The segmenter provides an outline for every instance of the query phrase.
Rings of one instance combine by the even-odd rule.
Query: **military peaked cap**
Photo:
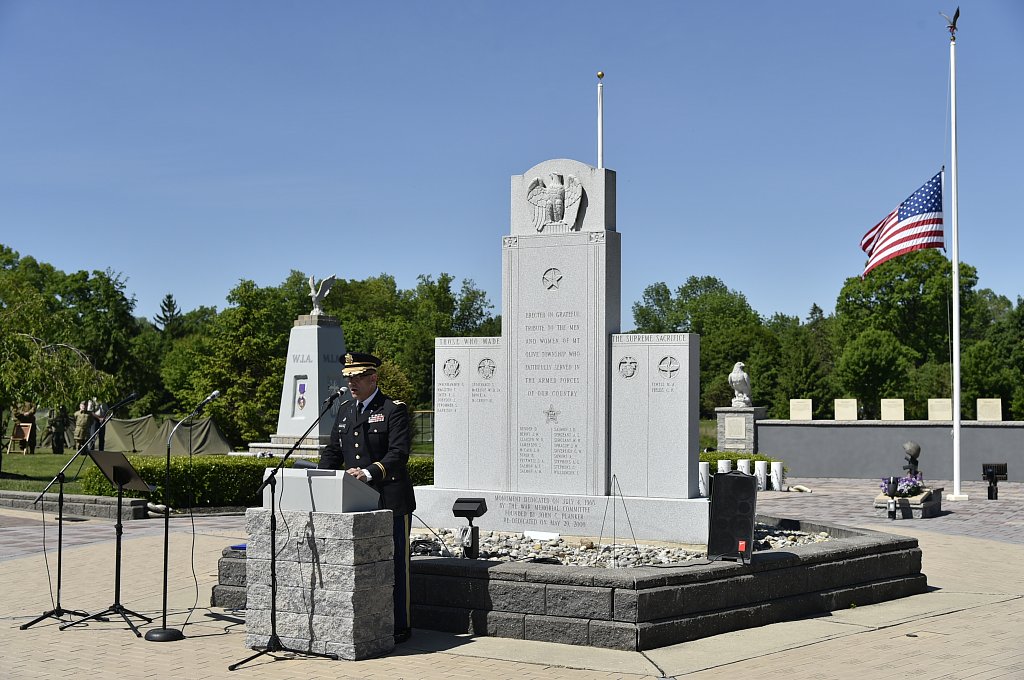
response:
[[[366,353],[347,353],[344,358],[343,376],[348,377],[355,376],[370,372],[374,372],[381,366],[381,360],[373,355]]]

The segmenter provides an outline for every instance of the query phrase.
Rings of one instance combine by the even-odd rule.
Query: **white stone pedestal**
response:
[[[337,319],[326,315],[301,315],[295,321],[290,333],[288,351],[280,404],[277,431],[269,442],[249,443],[249,454],[277,457],[285,455],[297,441],[296,457],[316,457],[329,442],[334,420],[343,399],[338,399],[304,440],[297,442],[318,416],[324,400],[343,386],[347,388],[347,381],[342,374],[343,358],[346,350],[343,332]]]
[[[394,646],[393,595],[394,577],[392,519],[391,510],[357,513],[279,512],[277,518],[276,555],[277,587],[276,610],[277,634],[285,647],[297,650],[333,654],[348,660],[366,659],[391,650]],[[246,646],[252,649],[265,649],[271,633],[270,510],[249,507],[245,516],[249,537],[246,553]]]

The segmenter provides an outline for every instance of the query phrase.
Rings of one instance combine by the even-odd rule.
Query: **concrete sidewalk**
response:
[[[193,580],[191,523],[177,518],[172,524],[168,625],[185,630],[186,640],[155,644],[136,637],[120,619],[60,629],[52,618],[22,632],[17,627],[52,607],[45,564],[56,582],[56,525],[48,516],[45,528],[50,553],[39,552],[43,527],[38,514],[0,510],[0,678],[37,678],[89,673],[101,677],[138,676],[191,678],[442,678],[449,680],[476,678],[529,680],[544,678],[857,678],[910,674],[918,680],[946,678],[1024,678],[1024,484],[1000,484],[1000,501],[986,502],[984,485],[964,484],[971,500],[945,504],[943,518],[889,522],[874,516],[869,506],[876,490],[873,480],[790,480],[810,487],[814,493],[764,493],[758,499],[758,512],[832,521],[918,537],[924,552],[924,570],[934,591],[922,595],[803,620],[746,630],[641,653],[492,638],[474,638],[417,630],[411,640],[386,657],[356,663],[298,658],[275,663],[266,655],[229,674],[227,666],[253,653],[243,646],[244,620],[233,613],[207,607],[222,547],[245,540],[242,517],[203,517],[196,520]],[[63,607],[98,612],[114,602],[114,526],[107,519],[65,523]],[[159,626],[162,574],[162,521],[125,522],[121,604],[157,620],[141,630]]]

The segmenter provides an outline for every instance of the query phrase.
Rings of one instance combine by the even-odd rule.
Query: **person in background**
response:
[[[51,449],[54,454],[63,456],[65,443],[65,434],[69,419],[65,408],[63,405],[57,408],[50,408],[48,416],[48,431],[51,436]]]
[[[107,415],[106,406],[94,398],[91,404],[94,404],[93,415],[95,422],[93,428],[94,432],[98,430],[98,435],[96,439],[97,450],[105,450],[105,427],[103,427],[103,422]]]
[[[29,424],[30,427],[27,440],[22,440],[19,445],[23,453],[34,454],[37,442],[36,423],[36,407],[34,403],[30,402],[25,402],[20,408],[15,411],[14,416],[16,424]]]
[[[87,402],[84,401],[80,403],[79,410],[75,412],[75,431],[74,436],[76,448],[81,449],[89,438],[90,438],[94,421],[92,414],[89,410]]]

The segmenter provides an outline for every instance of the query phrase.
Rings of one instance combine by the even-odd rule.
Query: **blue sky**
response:
[[[813,302],[830,312],[845,278],[859,274],[866,259],[857,246],[865,231],[949,161],[948,38],[939,10],[951,15],[956,5],[929,1],[839,3],[829,2],[294,2],[177,0],[173,2],[0,0],[0,242],[68,271],[109,268],[125,276],[140,315],[152,317],[169,291],[185,311],[204,304],[223,309],[227,292],[242,278],[277,286],[292,269],[353,279],[388,272],[409,288],[421,272],[474,279],[500,310],[501,236],[509,232],[509,178],[548,158],[566,157],[596,164],[596,70],[605,77],[605,165],[618,173],[618,229],[622,234],[622,329],[632,329],[631,305],[651,282],[664,281],[673,289],[691,275],[714,275],[745,294],[756,311],[805,316]],[[1013,299],[1023,292],[1017,267],[1024,249],[1024,224],[1013,206],[1024,187],[1024,4],[1014,0],[963,1],[957,45],[960,259],[979,268],[981,285]]]

